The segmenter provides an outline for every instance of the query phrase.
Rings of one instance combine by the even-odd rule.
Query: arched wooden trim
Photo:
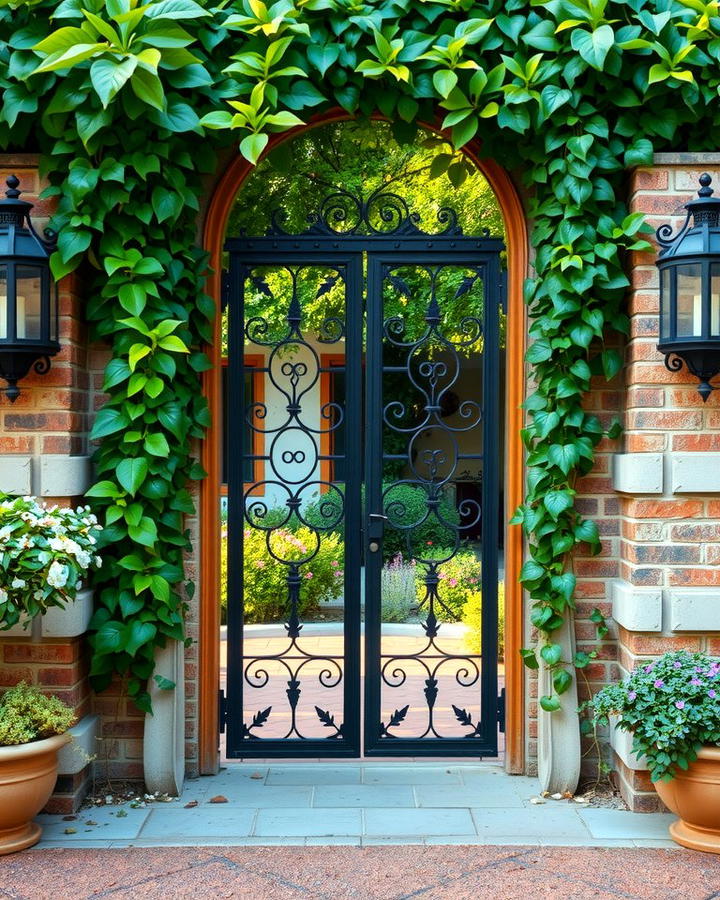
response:
[[[508,515],[523,501],[524,459],[520,436],[525,383],[526,314],[523,299],[523,282],[528,270],[528,237],[525,214],[519,195],[507,172],[494,161],[482,159],[478,142],[472,142],[462,149],[488,180],[500,205],[505,227],[509,263],[506,380],[506,470],[505,493]],[[220,489],[220,443],[216,426],[202,443],[201,461],[209,476],[200,484],[199,684],[199,765],[201,774],[214,774],[218,768],[218,709],[217,694],[220,668],[219,629],[220,518],[218,513]],[[514,774],[524,772],[525,740],[524,674],[519,654],[523,641],[523,594],[518,581],[523,552],[522,535],[519,526],[506,526],[505,548],[506,769]],[[239,155],[234,158],[216,184],[207,211],[203,231],[203,245],[209,254],[213,272],[207,279],[206,292],[215,299],[219,310],[221,293],[221,259],[227,220],[238,193],[254,167]],[[214,366],[202,375],[202,385],[214,423],[220,422],[221,315],[215,321],[213,344],[206,348]],[[308,129],[352,118],[344,110],[338,109],[312,118],[305,126],[271,137],[266,153]],[[428,129],[438,131],[437,125],[427,124]]]

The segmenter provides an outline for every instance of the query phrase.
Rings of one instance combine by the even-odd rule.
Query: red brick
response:
[[[670,585],[676,586],[713,586],[720,585],[720,568],[709,569],[707,568],[680,568],[678,569],[670,569],[668,573],[668,577]]]
[[[679,635],[670,637],[636,633],[630,632],[621,627],[619,631],[620,640],[627,649],[636,654],[658,656],[666,652],[683,649],[693,652],[699,651],[701,642],[700,638],[696,636]]]
[[[653,168],[651,169],[638,169],[633,172],[632,177],[632,185],[631,190],[640,191],[668,191],[668,174],[667,170]],[[644,199],[644,195],[637,197],[637,202],[642,203]]]
[[[645,519],[651,518],[655,519],[692,518],[701,516],[703,512],[703,502],[695,500],[640,500],[632,499],[625,502],[624,514],[632,518]]]
[[[8,644],[4,645],[4,658],[6,662],[48,662],[71,663],[78,659],[80,645],[76,642],[71,644],[28,643]]]

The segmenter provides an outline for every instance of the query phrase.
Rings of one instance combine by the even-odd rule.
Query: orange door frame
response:
[[[520,432],[523,425],[522,405],[525,387],[526,320],[522,285],[528,271],[528,234],[524,209],[517,191],[507,172],[492,160],[480,159],[480,143],[472,142],[462,149],[488,180],[499,203],[505,227],[508,256],[508,287],[506,405],[506,510],[511,513],[523,499],[524,458]],[[200,483],[199,685],[199,765],[201,774],[214,774],[218,769],[218,691],[220,664],[219,630],[220,522],[219,516],[221,439],[218,427],[213,427],[201,446],[201,461],[209,476]],[[523,641],[523,595],[518,580],[524,550],[520,527],[507,525],[505,539],[505,569],[506,771],[522,774],[525,764],[524,673],[519,654]],[[202,243],[209,254],[212,271],[205,288],[220,308],[222,256],[227,221],[237,195],[253,167],[239,155],[234,158],[216,184],[206,213]],[[205,348],[214,366],[202,375],[202,386],[214,423],[221,422],[221,316],[216,316],[213,345]],[[338,109],[313,118],[305,125],[271,138],[267,152],[306,130],[320,125],[352,119],[345,111]],[[428,125],[429,130],[439,132],[438,126]]]

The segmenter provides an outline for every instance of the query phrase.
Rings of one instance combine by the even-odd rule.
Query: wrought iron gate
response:
[[[501,241],[487,236],[464,236],[451,209],[439,211],[440,234],[420,231],[419,219],[399,196],[378,191],[365,201],[339,190],[325,199],[303,234],[288,234],[277,214],[266,236],[229,238],[229,362],[227,410],[228,580],[227,757],[244,757],[384,755],[496,755],[498,722],[497,617],[499,518]],[[305,621],[313,577],[342,584],[342,639],[330,638],[336,627]],[[254,585],[261,576],[264,590],[275,583],[281,627],[246,626],[243,619],[254,615]],[[471,592],[479,627],[469,647],[459,638],[457,598],[453,592],[460,578],[475,584]],[[282,316],[263,316],[264,306],[282,310]],[[403,614],[415,624],[388,625]],[[458,569],[460,554],[471,565]]]

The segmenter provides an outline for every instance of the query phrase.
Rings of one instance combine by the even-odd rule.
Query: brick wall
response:
[[[626,353],[625,431],[622,454],[615,461],[621,524],[619,581],[615,584],[615,617],[618,621],[620,673],[624,675],[639,662],[672,649],[719,651],[720,607],[720,556],[717,545],[720,534],[720,468],[717,464],[717,452],[720,448],[720,397],[716,392],[705,405],[697,391],[697,380],[686,372],[672,373],[665,368],[662,355],[656,349],[659,327],[658,274],[655,252],[635,253],[631,261],[629,307],[631,331]],[[630,179],[630,208],[645,213],[654,229],[665,222],[679,229],[685,217],[684,204],[696,194],[699,175],[704,171],[711,173],[716,190],[720,189],[720,155],[661,154],[652,168],[635,170]],[[617,745],[615,759],[624,795],[633,808],[647,810],[660,808],[645,771]]]
[[[39,493],[48,504],[75,505],[85,488],[84,483],[73,496],[58,492],[66,478],[56,479],[52,469],[64,476],[63,462],[72,457],[76,464],[87,452],[87,436],[89,425],[89,376],[87,368],[87,338],[82,305],[82,281],[76,274],[63,279],[59,286],[60,333],[61,349],[46,375],[30,374],[20,382],[21,394],[13,405],[0,391],[0,489],[12,488],[4,480],[10,467],[23,475],[16,493]],[[0,636],[0,689],[24,680],[58,696],[74,708],[77,718],[81,719],[91,713],[91,695],[87,679],[88,657],[83,636],[45,638],[35,626],[32,632]],[[37,199],[45,185],[38,172],[38,157],[0,155],[0,179],[14,173],[19,177],[23,198],[34,203],[33,222],[41,232],[52,210],[50,202]],[[61,776],[50,809],[66,812],[75,807],[89,783],[90,772],[87,763],[78,771]],[[41,457],[54,455],[54,465],[45,470],[41,465]]]

